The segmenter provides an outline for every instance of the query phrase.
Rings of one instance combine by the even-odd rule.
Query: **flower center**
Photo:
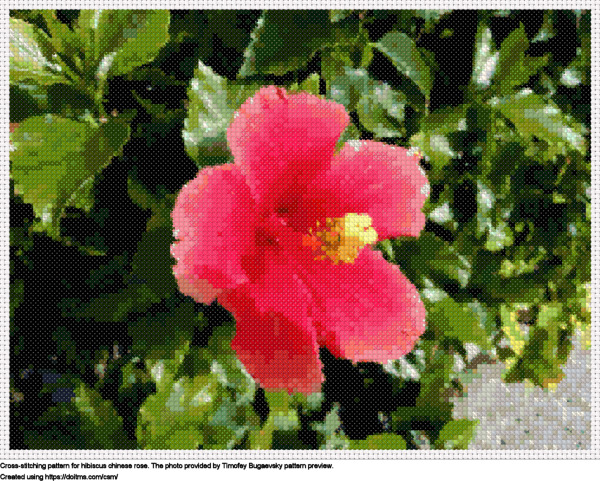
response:
[[[336,264],[341,262],[348,263],[353,263],[357,257],[361,249],[367,245],[375,244],[377,240],[377,233],[371,225],[372,221],[371,217],[366,214],[347,213],[343,218],[327,218],[324,227],[318,221],[316,232],[309,228],[309,234],[303,237],[304,246],[310,247],[315,251],[323,252],[314,259],[319,260],[324,260],[328,258]]]

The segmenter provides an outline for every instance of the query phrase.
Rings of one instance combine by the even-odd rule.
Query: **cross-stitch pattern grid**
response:
[[[333,449],[354,450],[507,449],[590,449],[591,232],[590,105],[591,12],[587,11],[237,11],[187,12],[149,11],[12,11],[11,16],[11,449]],[[470,69],[457,69],[463,49]]]

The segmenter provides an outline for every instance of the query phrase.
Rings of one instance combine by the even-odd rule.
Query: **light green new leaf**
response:
[[[502,331],[509,341],[511,349],[518,355],[522,353],[527,341],[527,337],[520,327],[517,320],[517,313],[513,311],[506,305],[502,305],[500,310],[502,326]]]
[[[476,428],[479,423],[477,420],[458,419],[449,421],[440,432],[435,444],[436,449],[467,449],[475,433]]]
[[[372,435],[363,440],[351,440],[349,443],[349,449],[354,450],[406,450],[407,446],[403,437],[395,434],[379,434],[377,435]]]
[[[390,32],[383,37],[375,46],[389,58],[400,73],[413,81],[420,89],[427,99],[429,97],[433,82],[432,75],[428,66],[413,40],[404,33],[396,32]]]
[[[10,18],[9,44],[10,64],[10,82],[15,85],[24,80],[32,80],[41,85],[47,85],[62,82],[69,82],[62,73],[61,66],[51,61],[54,50],[46,34],[36,27],[22,20]]]
[[[33,205],[35,213],[39,216],[50,233],[57,234],[61,214],[65,207],[83,201],[77,197],[90,191],[84,187],[101,171],[120,150],[127,140],[129,133],[129,126],[116,122],[110,122],[99,127],[86,122],[79,122],[49,115],[44,117],[32,117],[23,122],[12,135],[12,141],[16,149],[11,152],[11,173],[19,192],[23,194],[25,201]]]
[[[536,324],[532,327],[522,350],[517,358],[512,358],[507,361],[508,370],[503,377],[506,382],[520,382],[527,379],[537,386],[550,389],[554,389],[564,376],[561,366],[565,363],[572,348],[573,323],[569,313],[565,311],[560,303],[551,303],[540,306]],[[510,319],[511,323],[515,317],[515,313],[511,313]],[[501,322],[505,323],[504,317]]]
[[[168,41],[168,30],[171,16],[167,10],[111,10],[82,11],[78,24],[82,35],[89,51],[93,52],[93,63],[87,65],[97,70],[96,75],[102,77],[126,74],[134,69],[151,61]]]
[[[443,337],[456,339],[464,343],[474,343],[484,348],[490,348],[489,338],[478,316],[469,306],[455,301],[449,297],[445,297],[435,302],[425,300],[425,304],[427,308],[427,321],[429,326],[431,326],[441,339]]]
[[[529,90],[524,90],[516,94],[506,97],[490,105],[499,110],[501,114],[513,123],[517,131],[527,138],[535,136],[548,142],[552,147],[556,147],[559,153],[565,149],[574,149],[585,155],[587,148],[583,126],[574,121],[567,118],[553,102],[544,100],[541,96],[535,94]]]

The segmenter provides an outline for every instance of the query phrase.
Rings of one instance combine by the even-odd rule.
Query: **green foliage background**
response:
[[[589,328],[590,224],[590,11],[350,11],[58,11],[12,10],[10,23],[11,225],[11,401],[10,444],[16,449],[417,449],[425,444],[437,449],[466,449],[478,420],[453,420],[451,399],[461,394],[465,373],[458,360],[471,370],[467,350],[478,350],[477,360],[506,361],[505,382],[528,382],[548,390],[561,381],[575,331]],[[428,330],[410,355],[387,366],[334,359],[326,350],[321,353],[326,377],[322,394],[305,397],[264,392],[244,371],[229,347],[236,323],[219,305],[200,306],[178,292],[172,275],[170,210],[179,189],[206,165],[232,161],[224,135],[235,110],[261,86],[273,84],[322,95],[344,105],[353,119],[342,140],[369,139],[420,149],[431,186],[426,229],[418,239],[395,239],[378,245],[390,262],[396,262],[420,291],[428,310]]]

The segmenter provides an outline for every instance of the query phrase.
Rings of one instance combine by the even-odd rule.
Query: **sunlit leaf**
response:
[[[477,420],[459,419],[456,420],[452,420],[446,424],[440,433],[434,445],[439,449],[468,449],[469,444],[475,433],[476,428],[479,423]]]
[[[63,75],[61,66],[53,61],[52,57],[54,50],[46,34],[34,26],[22,20],[10,18],[9,44],[10,50],[10,82],[15,84],[25,80],[32,80],[42,85],[46,85],[59,82],[68,82],[67,78]]]
[[[349,449],[356,450],[406,450],[407,448],[405,440],[401,436],[394,434],[380,434],[376,435],[372,435],[363,440],[352,440],[349,444]]]
[[[23,194],[25,200],[33,205],[35,211],[50,232],[57,234],[61,213],[66,206],[73,204],[79,195],[86,192],[85,186],[99,172],[106,167],[113,157],[118,154],[129,136],[129,126],[116,122],[110,122],[99,127],[86,122],[79,122],[49,115],[44,117],[32,117],[23,122],[13,134],[12,139],[15,149],[11,154],[11,174],[15,181],[17,189]]]
[[[94,63],[88,64],[90,68],[97,68],[96,76],[102,78],[109,76],[122,75],[131,71],[135,68],[150,62],[167,42],[170,13],[166,10],[108,10],[82,11],[79,18],[79,26],[88,48],[94,48],[90,51],[86,49],[86,54],[92,57]]]
[[[587,146],[582,126],[566,117],[555,104],[542,98],[528,90],[524,90],[517,94],[502,98],[497,102],[492,104],[503,115],[513,123],[518,131],[526,138],[537,137],[542,139],[559,148],[574,149],[585,155]]]

